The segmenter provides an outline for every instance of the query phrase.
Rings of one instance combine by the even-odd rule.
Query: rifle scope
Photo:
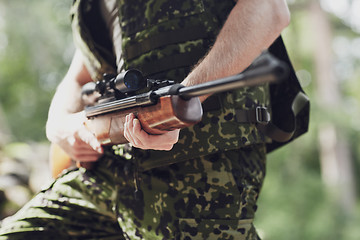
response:
[[[101,94],[102,96],[106,96],[107,95],[113,91],[118,92],[125,94],[124,93],[134,92],[140,89],[145,87],[147,83],[147,80],[145,79],[140,71],[133,69],[121,73],[116,76],[112,74],[105,74],[103,80],[98,81],[97,80],[96,85],[94,90]]]
[[[145,87],[147,82],[140,71],[133,69],[121,73],[117,75],[115,79],[112,80],[111,87],[123,93],[132,92],[133,92]]]

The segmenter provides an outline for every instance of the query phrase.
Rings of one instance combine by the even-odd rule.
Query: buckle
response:
[[[268,112],[266,107],[257,106],[256,109],[255,114],[256,112],[256,119],[257,123],[264,125],[267,125],[270,121],[271,117],[270,119],[270,113]]]

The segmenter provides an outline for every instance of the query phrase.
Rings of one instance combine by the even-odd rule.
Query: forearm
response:
[[[93,134],[86,129],[84,122],[86,119],[83,109],[81,98],[81,87],[88,82],[92,80],[83,62],[83,58],[81,53],[78,50],[75,54],[68,72],[63,80],[58,87],[51,104],[49,111],[48,119],[46,127],[46,132],[48,139],[52,142],[57,144],[69,155],[71,159],[78,161],[84,161],[89,162],[96,161],[103,151],[101,145]]]
[[[64,79],[57,89],[57,90],[52,100],[49,110],[48,118],[46,127],[46,131],[48,139],[53,142],[57,142],[58,135],[63,135],[66,130],[69,130],[70,127],[74,125],[72,118],[76,118],[74,113],[81,111],[81,104],[79,104],[80,100],[77,95],[81,95],[77,90],[77,86],[75,86],[65,79]]]
[[[81,57],[78,52],[75,56],[67,74],[57,88],[56,92],[53,98],[49,109],[47,125],[46,126],[46,131],[48,139],[53,142],[58,142],[58,138],[63,136],[68,132],[73,132],[73,128],[80,124],[84,121],[84,115],[81,111],[83,110],[83,105],[81,99],[81,87],[84,83],[88,81],[83,79],[90,79],[83,73],[84,71],[83,67],[85,67],[81,65]]]
[[[285,0],[270,0],[266,1],[258,0],[239,0],[231,12],[216,40],[214,45],[207,55],[182,83],[187,86],[193,85],[236,74],[242,71],[264,50],[269,47],[274,40],[279,36],[281,32],[289,23],[289,12]],[[201,98],[202,102],[206,97]]]

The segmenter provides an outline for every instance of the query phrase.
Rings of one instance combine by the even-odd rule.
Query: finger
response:
[[[80,139],[81,140],[92,148],[92,149],[101,154],[103,153],[103,149],[100,143],[94,135],[84,126],[77,132],[78,136]]]
[[[140,121],[132,114],[129,114],[126,118],[126,122],[124,125],[124,135],[127,140],[135,147],[143,149],[166,150],[172,150],[173,146],[178,140],[179,130],[170,131],[164,134],[160,135],[150,135],[142,129]]]
[[[124,128],[124,136],[131,144],[135,144],[134,143],[132,132],[132,121],[130,121],[131,117],[130,115],[127,115],[125,119]]]
[[[76,153],[76,155],[75,153],[73,157],[72,155],[73,160],[83,162],[94,162],[98,160],[101,155],[99,154],[95,155],[91,154],[80,154]]]
[[[102,153],[93,149],[91,146],[78,137],[75,137],[75,141],[71,148],[69,153],[71,157],[75,160],[84,161],[96,161]]]
[[[173,130],[175,131],[170,131],[164,134],[160,135],[151,136],[150,140],[148,144],[151,144],[151,148],[155,149],[156,150],[171,150],[173,147],[178,141],[179,131],[181,130]]]
[[[87,168],[85,169],[89,170],[93,169],[94,165],[94,163],[92,162],[77,162],[77,166],[80,167]]]
[[[81,140],[78,140],[80,141],[75,144],[74,144],[72,148],[74,149],[74,151],[81,153],[79,154],[86,153],[86,152],[93,153],[99,155],[103,154],[103,150],[101,146],[95,149],[89,144]]]
[[[96,155],[100,155],[102,154],[98,152],[93,149],[88,145],[86,145],[82,144],[81,146],[79,145],[73,147],[73,152],[79,155],[83,155],[87,154],[89,155],[93,154]]]
[[[172,143],[168,143],[165,138],[165,141],[164,142],[164,138],[163,138],[159,136],[153,136],[155,137],[150,140],[152,141],[147,144],[147,147],[156,150],[167,150],[167,151],[172,149],[174,144]]]
[[[95,156],[83,155],[85,156],[80,156],[76,158],[73,159],[77,161],[80,162],[94,162],[98,161],[100,156]]]
[[[166,133],[162,135],[151,135],[147,134],[144,130],[137,128],[139,127],[134,127],[134,130],[136,134],[134,138],[137,138],[137,147],[144,149],[165,150],[170,150],[174,147],[173,146],[177,141],[171,140],[175,138],[174,137],[170,137],[167,135],[177,134],[175,133]]]
[[[134,138],[135,136],[133,132],[133,120],[134,116],[131,114],[130,113],[127,117],[127,120],[124,126],[124,135],[127,140],[134,146],[136,145],[136,142]]]
[[[148,142],[149,134],[148,134],[143,130],[142,130],[140,122],[138,119],[134,118],[132,122],[132,131],[134,143],[136,146],[137,147],[145,147],[145,146],[144,142]]]
[[[82,162],[94,162],[98,161],[98,160],[101,155],[93,155],[86,154],[82,155],[78,155],[77,159],[75,160]]]
[[[161,135],[158,135],[156,141],[162,142],[166,144],[174,144],[178,142],[179,130],[175,130],[173,131],[169,131]]]
[[[74,149],[74,150],[71,155],[73,156],[71,157],[75,160],[87,162],[97,161],[101,154],[97,152],[90,148],[86,149]]]

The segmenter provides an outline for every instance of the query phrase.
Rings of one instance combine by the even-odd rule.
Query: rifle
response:
[[[286,64],[280,61],[267,52],[265,52],[258,57],[246,70],[239,74],[196,85],[185,87],[179,84],[174,84],[175,81],[146,79],[140,71],[133,69],[123,72],[116,76],[110,75],[106,75],[103,80],[86,84],[82,90],[82,94],[83,100],[89,104],[85,109],[87,120],[84,124],[95,136],[102,145],[122,144],[128,142],[123,135],[125,118],[129,113],[134,113],[139,120],[143,129],[150,134],[161,134],[167,131],[183,128],[196,124],[201,120],[203,112],[199,96],[217,93],[236,89],[237,88],[254,86],[266,83],[275,83],[281,81],[287,76],[288,68]],[[58,146],[52,146],[50,159],[52,164],[52,173],[55,178],[62,170],[70,166],[71,158],[63,156],[64,152],[60,150]],[[145,88],[146,86],[149,90],[144,93],[135,94],[135,92]]]

